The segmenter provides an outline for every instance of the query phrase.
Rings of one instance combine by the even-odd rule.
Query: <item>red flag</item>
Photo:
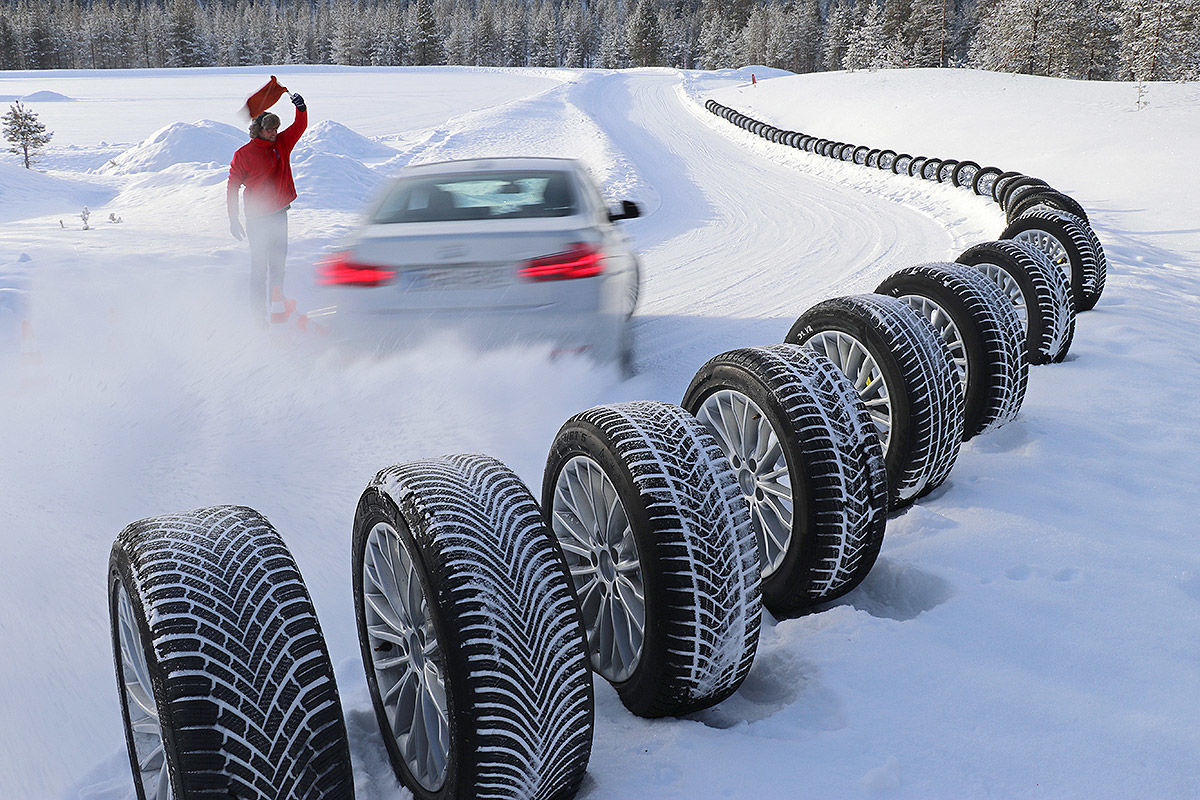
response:
[[[272,75],[268,83],[251,95],[246,102],[244,109],[252,120],[275,104],[288,89],[278,83],[276,77]]]

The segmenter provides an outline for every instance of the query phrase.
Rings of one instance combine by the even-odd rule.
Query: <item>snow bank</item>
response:
[[[158,171],[175,164],[186,163],[211,163],[228,164],[234,152],[248,141],[247,134],[231,125],[210,120],[202,120],[194,123],[173,123],[157,131],[144,141],[113,159],[101,169],[100,173],[117,175],[139,172]]]
[[[296,147],[295,154],[297,158],[312,154],[343,155],[362,160],[391,158],[397,154],[395,149],[358,133],[343,124],[330,120],[322,120],[308,128]]]
[[[74,102],[74,98],[62,94],[51,90],[42,90],[24,96],[20,99],[24,102]]]
[[[301,160],[293,162],[293,174],[299,193],[295,208],[323,208],[354,212],[361,210],[369,197],[384,179],[384,174],[365,166],[361,161],[345,155],[311,154]]]
[[[105,186],[78,180],[57,177],[9,163],[0,163],[0,223],[51,214],[74,217],[86,205],[92,207],[103,205],[116,194],[115,190]]]

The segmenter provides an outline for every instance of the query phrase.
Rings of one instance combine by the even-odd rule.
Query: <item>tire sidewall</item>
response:
[[[586,456],[595,462],[611,481],[623,506],[633,534],[642,576],[646,615],[641,652],[637,667],[626,681],[610,682],[624,703],[632,709],[651,707],[658,699],[660,677],[667,674],[668,638],[659,610],[667,608],[669,601],[662,577],[664,566],[657,547],[657,532],[652,530],[645,502],[627,466],[617,454],[614,444],[601,428],[586,420],[574,419],[565,424],[556,438],[549,455],[543,482],[543,513],[552,536],[558,541],[552,526],[554,492],[559,475],[567,463],[576,456]],[[582,607],[572,579],[570,586],[577,603]],[[586,653],[591,665],[591,649],[589,641]],[[584,619],[585,637],[588,620]]]
[[[812,532],[810,509],[813,493],[810,486],[809,470],[798,432],[794,430],[775,394],[750,371],[739,365],[719,362],[705,366],[693,380],[682,401],[682,406],[695,416],[707,398],[722,389],[730,389],[745,395],[763,411],[781,444],[793,493],[793,517],[789,544],[784,559],[772,575],[762,579],[761,590],[765,605],[778,607],[780,600],[794,596],[798,590],[787,580],[813,562],[818,550]]]
[[[145,605],[133,579],[131,562],[124,549],[114,548],[110,561],[108,590],[110,625],[119,698],[130,765],[134,778],[136,800],[146,800],[140,774],[129,713],[119,631],[118,589],[123,584],[129,597],[136,620],[139,640],[150,676],[153,697],[159,716],[163,747],[173,794],[175,798],[186,798],[188,790],[183,781],[184,774],[175,737],[175,728],[166,691],[166,673],[159,660],[148,624]]]
[[[934,279],[923,276],[906,274],[893,276],[880,285],[876,292],[899,298],[903,295],[917,295],[928,298],[944,310],[954,323],[962,339],[968,366],[968,377],[964,401],[964,441],[977,432],[980,417],[987,399],[990,381],[991,368],[978,325],[961,297],[954,291]]]
[[[904,473],[912,437],[911,420],[911,400],[906,382],[889,344],[867,320],[841,309],[819,307],[798,319],[784,340],[789,343],[808,345],[807,341],[817,334],[826,331],[840,331],[857,339],[869,352],[883,375],[891,403],[891,443],[884,453],[890,498],[895,498],[898,490],[896,478]]]
[[[474,726],[464,717],[467,709],[458,709],[457,697],[471,697],[469,666],[449,625],[443,606],[450,598],[432,590],[432,567],[437,568],[435,552],[427,553],[420,540],[429,540],[428,532],[419,526],[415,535],[407,520],[388,495],[372,487],[362,494],[355,516],[352,557],[354,603],[357,629],[368,689],[379,730],[397,778],[418,800],[442,800],[458,796],[458,786],[471,785],[464,775],[468,754],[476,752]],[[439,790],[429,792],[414,779],[393,735],[391,722],[387,718],[377,680],[366,624],[363,567],[367,537],[372,528],[380,522],[389,523],[397,532],[401,542],[413,564],[425,596],[444,661],[442,665],[446,691],[450,749],[444,782]]]

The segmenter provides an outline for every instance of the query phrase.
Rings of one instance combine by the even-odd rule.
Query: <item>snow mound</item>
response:
[[[74,102],[74,98],[49,90],[42,90],[24,96],[20,98],[23,102]]]
[[[50,214],[75,215],[86,205],[96,207],[108,202],[117,193],[112,189],[86,182],[55,177],[14,164],[0,163],[0,223]]]
[[[343,155],[358,159],[388,158],[396,155],[396,149],[362,135],[342,124],[331,120],[323,120],[307,130],[297,145],[295,153],[299,158],[309,154],[320,154]]]
[[[157,171],[178,163],[209,163],[228,164],[236,150],[248,141],[246,134],[236,127],[211,120],[202,120],[194,123],[173,123],[157,131],[147,139],[108,162],[100,171],[106,174],[122,174]]]
[[[381,173],[348,156],[315,153],[293,163],[293,175],[299,194],[296,205],[300,207],[323,208],[350,211],[360,210],[385,178]]]

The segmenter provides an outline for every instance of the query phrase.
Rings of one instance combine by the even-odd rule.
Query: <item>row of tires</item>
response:
[[[688,714],[717,704],[738,688],[754,661],[762,606],[781,617],[802,613],[848,592],[866,577],[882,545],[887,514],[938,487],[952,468],[961,441],[1014,418],[1024,397],[1029,364],[1061,360],[1070,343],[1074,315],[1065,279],[1040,251],[1022,242],[1000,241],[973,247],[956,263],[928,264],[898,271],[870,294],[830,299],[800,315],[782,344],[733,350],[710,359],[696,374],[680,403],[639,402],[596,407],[568,419],[551,445],[539,503],[511,470],[487,455],[459,455],[392,466],[379,472],[360,498],[352,527],[353,596],[361,655],[379,729],[397,777],[419,798],[566,798],[575,794],[590,759],[594,713],[591,672],[610,681],[629,710],[646,717]],[[278,532],[252,508],[224,506],[138,521],[118,534],[110,559],[109,593],[116,671],[137,797],[348,798],[354,794],[349,745],[328,651],[300,572]]]
[[[1065,234],[1079,217],[1044,205],[1019,217],[1045,223],[970,248],[953,263],[929,263],[895,272],[871,293],[825,300],[799,316],[783,343],[728,351],[709,360],[695,375],[679,404],[640,402],[600,406],[575,415],[562,426],[548,454],[539,501],[509,468],[487,455],[455,455],[382,469],[360,497],[351,531],[352,582],[357,630],[368,689],[387,754],[398,778],[417,798],[570,798],[577,791],[590,759],[594,721],[593,672],[610,682],[629,711],[647,717],[689,714],[717,704],[737,690],[754,662],[763,607],[780,617],[804,613],[845,594],[864,580],[880,552],[888,513],[938,488],[949,474],[963,441],[1015,418],[1024,399],[1029,365],[1062,361],[1072,342],[1078,293],[1075,258],[1087,248]],[[118,534],[109,563],[109,603],[117,681],[138,798],[350,798],[354,784],[344,717],[325,640],[296,563],[271,523],[251,508],[223,506],[138,521]]]
[[[1023,238],[1041,249],[1059,265],[1068,268],[1076,309],[1081,312],[1093,309],[1102,294],[1106,278],[1106,258],[1083,207],[1070,196],[1053,188],[1044,180],[991,166],[981,166],[975,161],[929,157],[816,137],[801,132],[781,129],[710,99],[705,102],[705,109],[752,133],[772,142],[836,160],[964,188],[998,203],[1005,212],[1008,226],[1000,238]]]

